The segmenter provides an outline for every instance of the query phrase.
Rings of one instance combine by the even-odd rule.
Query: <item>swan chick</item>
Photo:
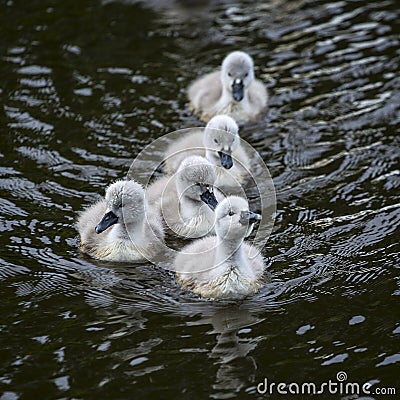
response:
[[[266,110],[268,98],[267,90],[262,82],[254,77],[254,63],[252,58],[247,53],[240,51],[234,51],[227,55],[223,61],[221,69],[203,76],[190,85],[188,89],[189,107],[196,114],[205,122],[217,114],[228,114],[237,121],[253,121],[259,119]]]
[[[148,207],[143,186],[132,180],[126,181],[120,180],[107,187],[104,198],[81,213],[77,221],[77,226],[80,237],[80,246],[82,251],[97,259],[110,261],[129,262],[151,259],[163,243],[164,235],[162,221],[160,216],[153,207]]]
[[[174,266],[177,281],[182,287],[188,289],[205,298],[214,298],[237,299],[256,293],[263,284],[263,276],[265,265],[260,252],[254,247],[244,242],[244,238],[251,232],[252,226],[255,222],[261,219],[260,215],[250,211],[247,202],[243,197],[229,196],[220,202],[215,211],[216,217],[215,230],[217,235],[196,240],[182,249],[175,259]]]
[[[215,180],[215,173],[213,165],[204,157],[196,156],[191,156],[184,159],[181,163],[176,173],[172,176],[166,176],[153,183],[147,190],[147,194],[150,204],[155,204],[158,208],[166,224],[172,232],[179,236],[186,238],[196,238],[214,233],[214,212],[217,202],[213,191],[213,187]]]
[[[189,155],[198,155],[203,156],[215,166],[216,178],[215,187],[224,192],[229,191],[233,188],[239,187],[248,173],[250,162],[249,157],[241,145],[238,126],[234,119],[226,115],[217,115],[210,120],[204,129],[197,129],[192,133],[186,135],[170,145],[166,150],[164,158],[165,159],[164,168],[168,174],[173,174],[178,168],[181,161]]]

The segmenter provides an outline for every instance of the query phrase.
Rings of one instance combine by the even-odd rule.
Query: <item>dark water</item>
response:
[[[378,388],[395,387],[400,393],[400,251],[399,242],[400,202],[400,149],[399,4],[394,1],[285,1],[195,4],[188,8],[184,2],[81,1],[77,2],[8,0],[0,5],[0,186],[1,196],[0,297],[0,399],[265,398],[255,388],[266,377],[271,382],[326,382],[340,371],[347,372],[349,382],[372,383],[371,394]],[[229,50],[243,49],[255,57],[257,75],[265,81],[270,91],[270,110],[264,120],[241,128],[241,135],[258,150],[269,167],[278,194],[275,228],[263,252],[272,279],[258,295],[239,304],[225,304],[202,301],[178,288],[170,272],[151,265],[130,266],[93,261],[79,253],[73,224],[78,211],[99,197],[110,182],[125,176],[134,157],[152,140],[176,129],[200,125],[186,109],[185,87],[197,76],[216,67]],[[330,398],[356,398],[337,394]],[[383,398],[372,394],[363,398]]]

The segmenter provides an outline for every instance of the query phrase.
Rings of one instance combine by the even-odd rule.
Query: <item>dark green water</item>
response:
[[[324,1],[216,2],[188,7],[182,2],[151,2],[146,5],[127,1],[8,1],[1,2],[0,11],[0,244],[0,399],[73,399],[310,398],[306,396],[257,394],[257,384],[267,378],[269,382],[326,382],[342,370],[348,374],[347,382],[372,383],[371,394],[359,398],[397,398],[373,394],[377,388],[394,387],[400,394],[400,246],[400,149],[399,4],[394,1]],[[186,109],[185,88],[194,78],[217,67],[224,56],[233,49],[247,50],[255,59],[257,76],[265,81],[270,91],[270,110],[264,120],[241,128],[241,135],[258,150],[269,167],[278,194],[275,228],[263,252],[272,279],[257,296],[235,305],[202,301],[179,289],[170,273],[152,265],[128,266],[94,261],[80,254],[73,225],[78,211],[98,198],[111,181],[125,176],[134,157],[151,141],[173,130],[200,125]],[[325,393],[318,398],[357,398],[352,396]]]

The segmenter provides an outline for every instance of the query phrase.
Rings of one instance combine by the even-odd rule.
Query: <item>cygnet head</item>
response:
[[[221,74],[222,85],[231,92],[234,100],[240,102],[244,97],[244,91],[254,79],[254,64],[252,59],[246,52],[236,51],[231,53],[223,60]]]
[[[145,214],[146,205],[143,187],[133,180],[125,181],[120,180],[110,185],[106,190],[105,198],[107,210],[105,215],[96,227],[96,233],[101,233],[114,224],[123,222],[127,223],[137,221],[138,219],[142,219]]]
[[[213,186],[216,178],[215,174],[214,167],[206,158],[198,156],[191,156],[184,159],[181,163],[177,172],[176,179],[176,184],[179,195],[192,200],[205,202],[210,208],[214,210],[217,204],[217,201],[213,192]]]
[[[253,224],[257,221],[261,220],[261,216],[249,210],[248,202],[244,198],[236,196],[229,196],[220,202],[216,208],[215,212],[216,216],[216,221],[215,230],[219,238],[228,240],[245,238],[251,231]]]
[[[226,115],[217,115],[209,121],[205,129],[203,143],[206,150],[207,159],[215,165],[220,165],[228,170],[233,166],[233,162],[231,154],[238,148],[239,144],[238,126],[234,119]]]

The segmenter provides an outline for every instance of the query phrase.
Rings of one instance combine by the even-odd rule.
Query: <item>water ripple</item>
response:
[[[351,379],[388,385],[398,360],[395,340],[400,326],[395,312],[400,291],[398,237],[400,221],[399,125],[400,121],[398,7],[395,1],[333,1],[213,2],[188,6],[184,2],[172,0],[146,2],[110,0],[53,6],[35,1],[23,6],[10,1],[1,6],[0,18],[5,44],[0,61],[0,95],[3,101],[0,165],[0,232],[0,278],[2,285],[3,374],[0,379],[9,398],[27,396],[56,398],[115,397],[115,387],[123,397],[135,390],[156,395],[183,398],[203,392],[210,398],[240,397],[243,393],[256,394],[256,383],[266,376],[273,381],[306,381],[312,371],[318,381],[332,379],[338,367],[353,366]],[[264,119],[241,127],[240,135],[257,149],[269,167],[277,192],[277,210],[274,230],[262,251],[267,265],[266,284],[258,294],[240,302],[203,300],[179,287],[172,274],[160,266],[115,264],[93,260],[79,252],[75,223],[78,211],[99,198],[110,181],[125,176],[134,157],[152,140],[173,130],[200,124],[187,109],[186,86],[199,75],[214,70],[229,51],[241,48],[254,56],[257,74],[269,89],[269,110]]]

